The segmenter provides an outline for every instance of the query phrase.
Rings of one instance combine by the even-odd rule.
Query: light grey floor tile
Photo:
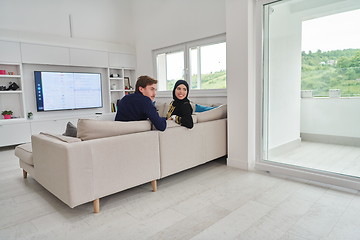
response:
[[[306,236],[306,239],[325,239],[332,230],[336,224],[338,220],[342,215],[347,207],[333,205],[331,206],[318,203],[314,203],[313,205],[304,215],[288,232],[294,235],[299,236]]]
[[[288,233],[285,233],[280,239],[281,240],[304,240],[308,239],[304,237],[306,236],[302,237],[298,236]]]
[[[210,206],[199,211],[190,216],[189,216],[167,228],[157,233],[148,239],[189,239],[191,238],[205,229],[210,226],[222,219],[230,213],[230,211],[213,205]]]
[[[272,207],[253,201],[249,201],[241,207],[226,216],[201,232],[191,239],[232,239],[241,234],[269,212],[272,210]]]
[[[329,240],[351,240],[360,239],[360,233],[358,232],[349,231],[348,229],[338,228],[340,227],[335,227],[331,232],[327,238]]]
[[[25,223],[18,224],[11,227],[5,228],[1,230],[0,231],[0,239],[18,239],[27,236],[31,235],[29,234],[37,233],[37,230],[31,222],[23,222]]]
[[[290,197],[286,199],[283,203],[279,205],[268,213],[258,221],[253,224],[250,228],[236,237],[238,239],[279,239],[308,211],[313,204],[311,202],[304,200]]]
[[[360,195],[356,195],[354,199],[353,199],[343,215],[342,216],[338,222],[336,226],[341,228],[344,229],[358,233],[360,233]]]
[[[300,183],[293,181],[287,180],[283,180],[277,184],[264,192],[256,198],[255,197],[255,201],[274,207],[275,207],[282,202],[296,191],[302,187],[304,183]]]
[[[136,223],[130,226],[123,230],[113,234],[108,238],[119,239],[135,239],[139,240],[144,239],[148,239],[159,232],[160,232],[167,228],[177,224],[187,217],[170,209],[167,209],[163,211],[146,220]]]
[[[80,218],[73,218],[71,219],[63,222],[59,224],[52,225],[46,228],[41,230],[24,236],[18,239],[20,240],[24,240],[31,239],[31,240],[40,239],[48,240],[49,239],[53,240],[74,239],[85,239],[81,237],[80,236],[87,232],[92,230],[92,228]]]
[[[305,200],[313,203],[317,201],[326,193],[328,189],[317,186],[309,185],[310,184],[305,184],[302,186],[291,195],[292,197]]]

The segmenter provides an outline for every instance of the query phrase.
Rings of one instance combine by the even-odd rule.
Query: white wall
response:
[[[55,1],[43,0],[34,0],[30,1],[26,0],[0,0],[0,7],[1,11],[0,18],[0,39],[23,42],[28,42],[91,49],[129,53],[135,53],[135,41],[131,15],[131,0],[78,0],[74,1],[70,0]],[[69,15],[72,14],[73,24],[73,38],[70,37],[70,32]]]
[[[360,138],[360,98],[303,98],[301,101],[301,133],[306,133],[337,136],[344,137],[351,137]]]
[[[136,33],[137,71],[137,75],[145,75],[154,76],[152,61],[152,50],[174,45],[185,42],[225,33],[226,29],[225,16],[225,0],[199,0],[195,1],[191,0],[173,1],[154,0],[150,1],[146,0],[137,0],[132,2],[134,26]]]
[[[273,7],[274,11],[269,15],[269,46],[270,50],[269,59],[270,63],[269,68],[269,109],[268,146],[269,150],[300,138],[300,103],[301,81],[301,20],[298,15],[291,13],[289,4],[282,3]]]

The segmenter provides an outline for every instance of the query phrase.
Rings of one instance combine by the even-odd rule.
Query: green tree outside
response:
[[[341,96],[346,97],[353,97],[360,96],[360,49],[346,49],[344,50],[337,50],[325,52],[318,51],[313,54],[310,50],[307,55],[303,50],[302,54],[301,79],[301,90],[314,90],[314,96],[321,97],[329,97],[329,89],[340,89]]]

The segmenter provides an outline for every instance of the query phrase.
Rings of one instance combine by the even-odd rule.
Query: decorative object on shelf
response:
[[[14,72],[8,72],[8,75],[14,75]]]
[[[4,119],[11,119],[11,115],[13,114],[12,110],[5,110],[3,111],[2,112],[3,117],[4,115]]]
[[[130,86],[130,81],[129,77],[124,77],[125,84],[124,82],[125,86],[125,89],[128,90],[132,89],[131,84]]]
[[[0,86],[0,91],[6,91],[7,87],[6,89],[6,86]]]
[[[9,82],[10,85],[9,86],[7,89],[8,90],[14,90],[14,91],[20,88],[19,87],[16,83],[17,82]]]
[[[0,75],[6,75],[6,70],[0,70]]]
[[[111,90],[116,90],[117,88],[116,84],[115,83],[111,85]]]
[[[121,76],[118,74],[110,74],[110,77],[116,78]]]
[[[32,119],[33,117],[33,113],[32,112],[28,112],[27,117],[29,118],[27,119]]]

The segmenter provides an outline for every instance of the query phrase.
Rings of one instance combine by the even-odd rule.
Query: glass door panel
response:
[[[283,166],[287,166],[355,177],[360,177],[360,50],[360,5],[359,1],[350,1],[345,5],[338,1],[332,1],[324,6],[319,0],[309,1],[294,1],[278,1],[264,6],[263,13],[264,39],[264,48],[263,57],[264,61],[263,104],[263,161]]]

